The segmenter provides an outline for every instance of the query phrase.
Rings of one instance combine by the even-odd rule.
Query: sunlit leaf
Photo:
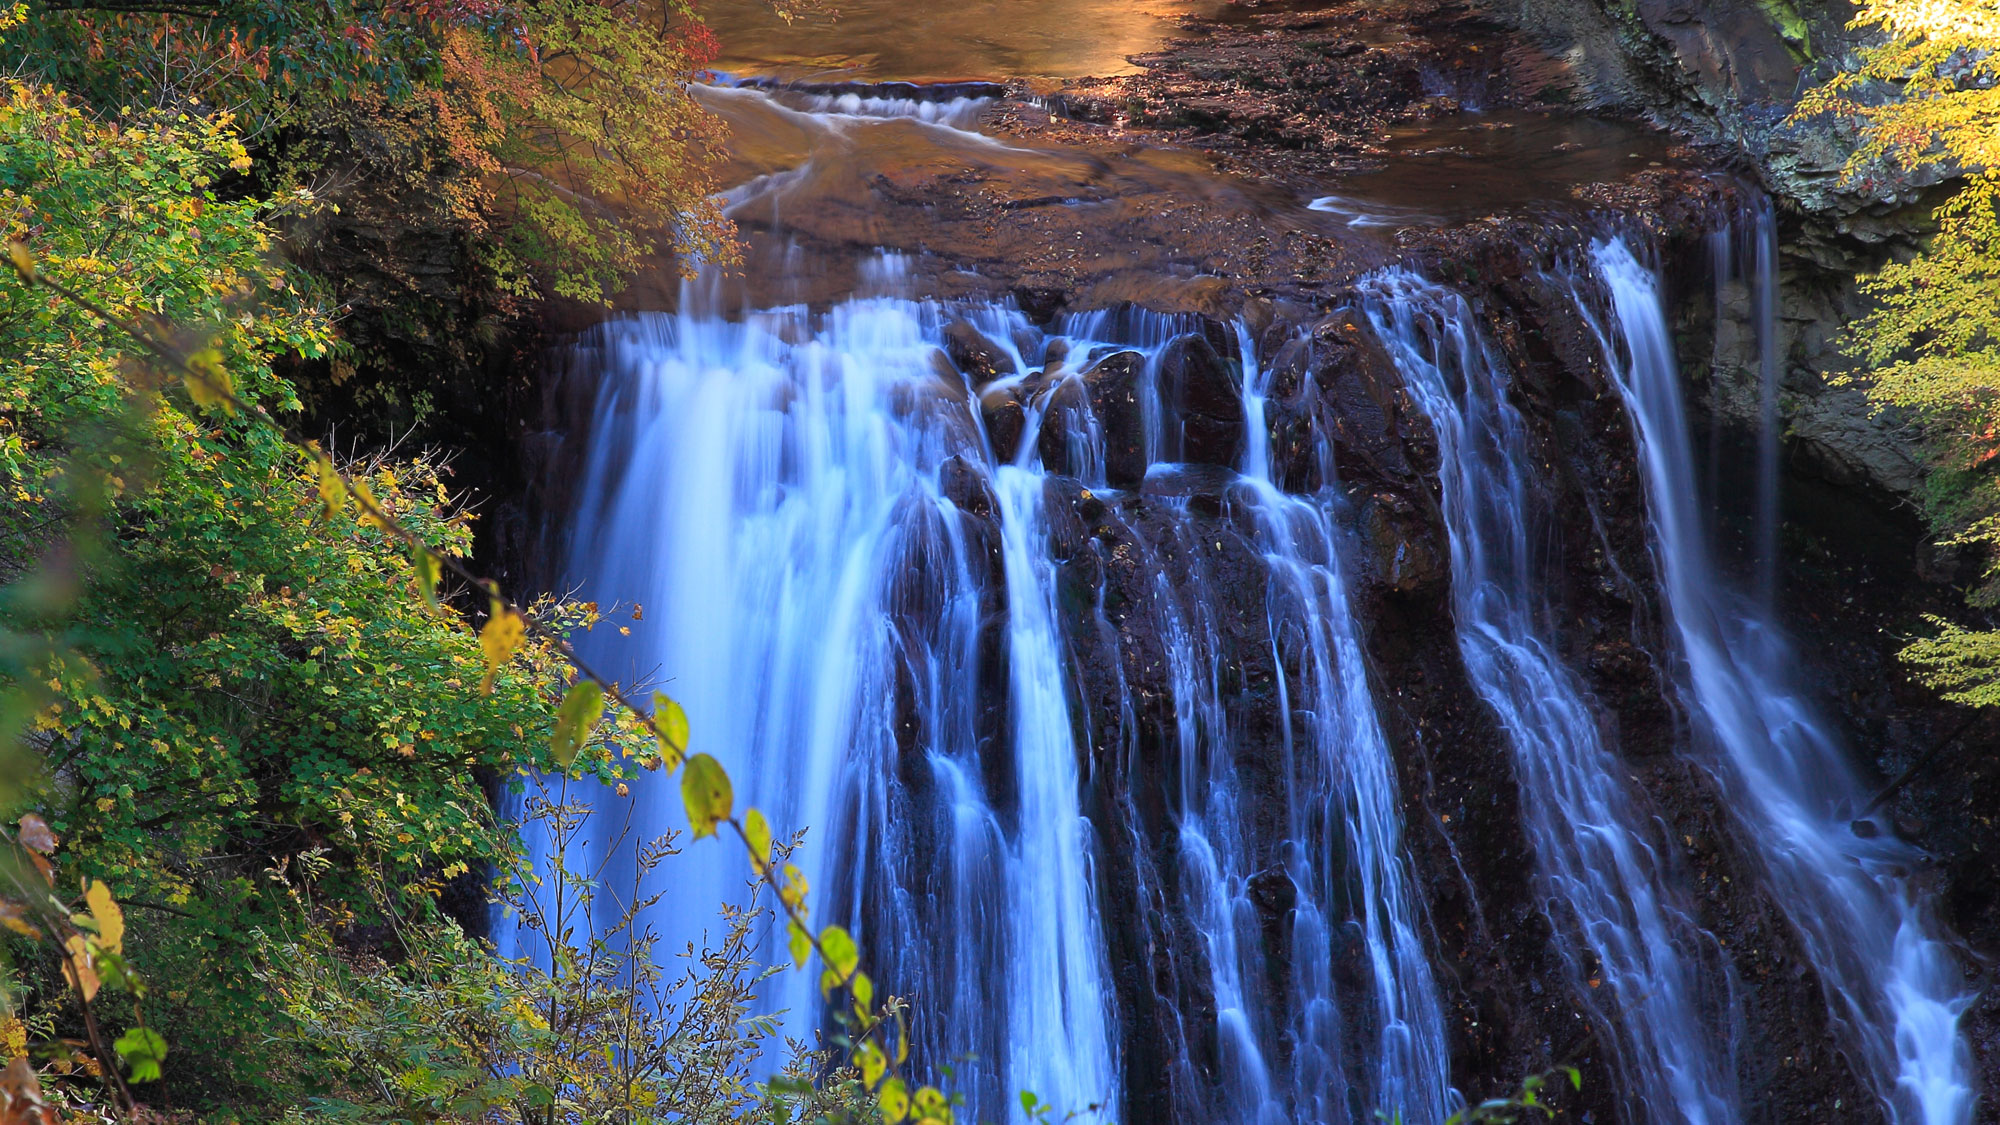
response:
[[[861,1072],[864,1084],[871,1089],[879,1082],[887,1068],[887,1060],[873,1040],[863,1042],[854,1055],[854,1063]]]
[[[525,620],[511,608],[496,606],[495,611],[481,630],[480,639],[486,667],[485,675],[482,681],[482,692],[490,694],[498,672],[524,644],[526,635]]]
[[[771,860],[772,839],[767,821],[761,811],[753,807],[745,813],[744,830],[753,865],[758,874],[763,875],[769,868]]]
[[[132,1082],[144,1082],[159,1079],[162,1074],[162,1063],[167,1053],[167,1045],[163,1037],[149,1027],[134,1027],[118,1038],[113,1047],[128,1065]]]
[[[384,516],[384,509],[373,493],[372,488],[365,480],[356,479],[352,485],[352,491],[357,501],[357,522],[364,527],[369,527],[388,532],[392,530],[392,525]]]
[[[909,1116],[910,1100],[904,1081],[900,1078],[892,1077],[883,1083],[877,1094],[878,1105],[888,1125],[899,1125]]]
[[[655,692],[653,699],[653,720],[665,769],[670,773],[684,761],[689,742],[690,730],[687,716],[681,705],[663,693]]]
[[[854,1002],[857,1014],[865,1018],[869,1015],[872,1009],[874,997],[872,979],[864,972],[856,972],[848,983]]]
[[[730,817],[733,805],[733,792],[730,780],[718,761],[708,754],[698,754],[688,759],[682,782],[682,795],[691,827],[696,838],[713,835],[717,824]]]
[[[411,557],[417,580],[419,590],[427,606],[434,609],[438,606],[436,589],[442,575],[442,566],[440,558],[428,549],[419,544],[412,547]]]
[[[335,468],[331,458],[322,454],[317,459],[317,489],[322,507],[322,515],[329,519],[343,511],[348,499],[348,491],[345,483]]]
[[[811,954],[812,945],[809,933],[795,921],[788,923],[788,948],[797,968],[803,968]]]
[[[10,239],[8,245],[10,261],[18,277],[25,283],[32,284],[36,281],[36,265],[34,257],[26,243],[17,239]]]
[[[100,980],[92,962],[87,938],[81,934],[73,934],[65,941],[65,948],[68,953],[66,961],[69,972],[68,981],[79,993],[86,1004],[94,999],[100,987]]]
[[[579,749],[586,744],[601,718],[604,710],[604,691],[598,683],[588,678],[578,680],[569,690],[558,711],[551,747],[551,756],[559,766],[566,768],[573,762]]]
[[[102,881],[92,880],[86,892],[86,900],[91,916],[96,924],[100,946],[114,953],[122,952],[122,939],[125,927],[121,909],[113,897],[109,889]]]
[[[852,937],[842,926],[828,925],[820,932],[818,945],[829,969],[833,971],[843,980],[852,976],[859,963],[859,951]]]
[[[221,352],[216,347],[207,347],[186,356],[183,382],[192,401],[200,408],[216,408],[227,414],[234,414],[236,409],[230,397],[234,395],[233,378],[224,364]]]

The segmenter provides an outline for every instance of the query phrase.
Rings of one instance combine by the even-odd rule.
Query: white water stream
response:
[[[1697,728],[1697,754],[1718,775],[1747,844],[1818,974],[1844,1048],[1893,1121],[1910,1125],[1961,1125],[1971,1119],[1973,1092],[1969,1048],[1957,1026],[1972,998],[1954,952],[1941,940],[1909,876],[1921,857],[1877,823],[1864,837],[1853,820],[1871,793],[1840,741],[1792,677],[1798,657],[1769,616],[1769,603],[1737,592],[1717,568],[1708,521],[1696,505],[1695,463],[1681,396],[1679,371],[1655,276],[1620,239],[1596,242],[1591,261],[1611,314],[1605,322],[1597,294],[1580,284],[1578,307],[1598,331],[1607,364],[1623,396],[1640,453],[1658,566],[1678,648],[1686,701]]]

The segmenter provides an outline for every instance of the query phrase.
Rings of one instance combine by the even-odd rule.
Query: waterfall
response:
[[[1185,1055],[1172,1065],[1196,1091],[1198,1119],[1253,1125],[1372,1122],[1377,1110],[1438,1122],[1454,1108],[1442,1012],[1421,932],[1421,903],[1401,845],[1400,796],[1344,574],[1340,492],[1290,497],[1275,487],[1260,429],[1267,383],[1245,338],[1241,408],[1255,419],[1242,474],[1218,467],[1214,486],[1253,515],[1244,532],[1267,569],[1268,658],[1280,669],[1282,764],[1247,761],[1230,716],[1231,677],[1214,614],[1217,595],[1187,498],[1153,488],[1201,438],[1183,424],[1162,357],[1198,322],[1133,310],[1075,315],[1043,328],[1004,303],[944,304],[892,295],[723,315],[712,293],[690,285],[679,311],[607,323],[580,347],[577,364],[600,377],[578,478],[568,566],[580,593],[608,607],[644,605],[627,638],[602,628],[584,642],[594,661],[629,683],[659,683],[687,708],[697,748],[716,754],[736,781],[738,805],[763,808],[780,834],[808,830],[795,861],[812,881],[813,920],[852,928],[881,992],[910,998],[919,1067],[950,1066],[963,1120],[1020,1120],[1019,1091],[1086,1122],[1116,1116],[1128,1086],[1166,1078],[1126,1072],[1103,917],[1145,918],[1151,891],[1166,888],[1186,927],[1153,930],[1155,941],[1189,933],[1201,948],[1169,955],[1205,969],[1216,1069]],[[1136,644],[1064,594],[1062,561],[1095,549],[1064,522],[1076,495],[1103,494],[1103,521],[1147,561],[1146,636],[1162,655],[1170,701],[1143,703],[1129,685],[1112,715],[1078,710],[1088,630]],[[1099,740],[1125,739],[1147,706],[1161,709],[1177,759],[1164,846],[1138,869],[1169,874],[1138,901],[1106,901],[1103,802],[1130,799],[1095,769]],[[661,870],[662,901],[643,919],[669,950],[700,942],[720,903],[740,901],[747,873],[736,855],[702,842]],[[1110,485],[1108,441],[1086,384],[1117,364],[1131,375],[1139,484]],[[623,797],[601,790],[591,800],[603,820],[645,839],[681,825],[674,778],[643,777]],[[770,983],[788,1035],[810,1040],[823,1016],[809,974],[785,974]],[[968,328],[1002,355],[979,388],[945,358]],[[1283,771],[1283,813],[1250,804],[1241,770]],[[1252,890],[1273,878],[1288,884],[1279,952]],[[1018,433],[993,428],[995,396],[1022,403]],[[893,260],[862,271],[881,290],[901,286]],[[630,856],[595,855],[615,886]]]
[[[1115,1053],[1103,1002],[1108,990],[1090,876],[1089,826],[1080,816],[1075,744],[1062,671],[1061,641],[1055,615],[1053,567],[1047,557],[1050,533],[1042,517],[1044,474],[1022,463],[1000,466],[994,484],[1000,508],[1009,627],[1011,703],[1019,797],[1016,861],[1009,882],[1008,911],[1013,930],[1009,1010],[1039,1015],[1044,1026],[1032,1034],[1015,1034],[1009,1045],[1010,1081],[1064,1111],[1113,1107]]]
[[[808,829],[797,863],[814,883],[815,921],[848,923],[881,981],[918,1001],[916,1027],[931,1064],[951,1064],[970,1113],[999,1116],[1024,1084],[1066,1112],[1112,1101],[1115,1062],[1070,737],[1037,553],[1033,474],[1004,468],[993,483],[1011,508],[1006,548],[1011,619],[1006,651],[1015,743],[1001,766],[982,758],[981,586],[963,515],[942,491],[946,466],[986,460],[977,417],[934,365],[944,310],[894,297],[848,301],[817,317],[795,307],[724,320],[690,292],[680,313],[612,322],[597,333],[601,381],[569,559],[584,597],[644,605],[631,639],[591,638],[592,653],[627,680],[657,680],[686,707],[697,747],[717,755],[736,781],[739,804],[762,807],[781,834]],[[661,874],[670,895],[645,919],[673,950],[699,938],[721,904],[742,897],[741,857],[698,843]],[[602,793],[595,806],[630,818],[642,839],[680,825],[674,778],[642,777],[626,802]],[[811,1040],[819,1002],[806,973],[776,978],[789,1034]],[[1020,775],[1019,809],[996,807],[985,790],[993,774]]]
[[[1971,999],[1955,955],[1928,916],[1909,874],[1923,858],[1878,821],[1855,818],[1868,801],[1869,788],[1831,728],[1791,678],[1798,659],[1775,624],[1768,602],[1739,595],[1718,570],[1708,527],[1696,505],[1694,465],[1675,358],[1656,279],[1620,239],[1595,242],[1591,261],[1610,310],[1608,323],[1597,312],[1599,301],[1580,284],[1578,306],[1597,332],[1608,368],[1627,407],[1640,457],[1659,571],[1701,759],[1719,776],[1744,840],[1811,960],[1850,1062],[1898,1125],[1961,1125],[1971,1119],[1974,1096],[1969,1048],[1957,1026]]]
[[[1535,851],[1538,878],[1579,995],[1605,1030],[1636,1122],[1726,1125],[1741,1118],[1733,1070],[1733,1010],[1726,973],[1704,973],[1704,953],[1714,941],[1692,921],[1654,837],[1653,817],[1626,779],[1626,768],[1601,734],[1607,719],[1561,654],[1563,609],[1550,595],[1560,581],[1545,547],[1550,498],[1537,484],[1539,459],[1526,424],[1509,400],[1511,379],[1461,297],[1400,269],[1364,278],[1360,296],[1367,317],[1438,436],[1442,505],[1450,537],[1454,612],[1460,649],[1472,682],[1496,715],[1513,753],[1527,835]]]
[[[1284,744],[1293,783],[1287,810],[1291,841],[1285,864],[1299,895],[1293,923],[1293,1094],[1297,1121],[1342,1121],[1339,1006],[1330,978],[1331,938],[1344,921],[1332,912],[1337,885],[1350,885],[1372,983],[1369,1079],[1376,1107],[1407,1122],[1442,1121],[1458,1100],[1450,1084],[1441,1005],[1417,925],[1420,911],[1403,851],[1395,763],[1376,708],[1341,556],[1343,543],[1329,434],[1316,430],[1314,445],[1326,484],[1317,496],[1284,495],[1275,485],[1265,415],[1272,371],[1259,365],[1247,333],[1240,329],[1247,435],[1243,479],[1256,515],[1257,537],[1272,573],[1269,610],[1272,640],[1295,635],[1297,680],[1281,682]],[[1342,841],[1347,853],[1344,862],[1335,857]]]

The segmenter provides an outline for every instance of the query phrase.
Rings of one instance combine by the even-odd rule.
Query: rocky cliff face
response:
[[[1801,467],[1837,483],[1874,486],[1898,497],[1911,497],[1922,481],[1914,447],[1895,417],[1875,414],[1861,391],[1836,379],[1851,366],[1839,352],[1838,330],[1863,310],[1852,279],[1909,246],[1927,227],[1929,213],[1948,186],[1937,167],[1910,173],[1883,165],[1856,179],[1842,175],[1853,140],[1849,126],[1827,119],[1792,121],[1791,112],[1801,94],[1851,61],[1870,33],[1848,27],[1855,8],[1844,0],[1497,0],[1496,11],[1568,65],[1578,102],[1590,108],[1633,114],[1718,146],[1780,201],[1784,212],[1781,328],[1786,436]],[[1756,422],[1755,341],[1720,339],[1710,408],[1740,425]]]

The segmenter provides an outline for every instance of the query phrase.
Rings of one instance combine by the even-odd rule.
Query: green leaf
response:
[[[892,1077],[883,1083],[877,1094],[878,1105],[888,1125],[899,1125],[907,1118],[910,1106],[910,1101],[906,1086],[902,1078]]]
[[[788,924],[788,946],[796,967],[802,969],[811,955],[811,938],[807,931],[795,921]]]
[[[872,980],[865,972],[856,972],[849,983],[858,1016],[868,1017],[874,997]]]
[[[948,1101],[938,1089],[925,1085],[919,1089],[913,1099],[913,1112],[920,1118],[932,1118],[940,1120],[948,1120],[950,1111]]]
[[[857,968],[859,958],[858,949],[850,934],[840,925],[828,925],[819,934],[819,946],[828,968],[837,974],[843,981],[852,976]]]
[[[760,876],[769,870],[772,844],[768,823],[761,811],[753,807],[747,810],[745,817],[745,834],[754,867]]]
[[[880,1049],[873,1041],[864,1041],[855,1053],[854,1062],[861,1072],[865,1086],[872,1089],[880,1080],[887,1068],[887,1061]]]
[[[130,1080],[135,1083],[156,1080],[162,1076],[161,1064],[167,1052],[167,1043],[157,1032],[145,1027],[133,1027],[115,1041],[114,1048],[130,1068]]]
[[[730,816],[733,805],[733,792],[730,780],[718,761],[708,754],[698,754],[687,760],[682,786],[682,795],[691,827],[696,838],[714,835],[716,825]]]
[[[411,555],[419,590],[427,606],[434,609],[438,606],[436,588],[441,578],[442,569],[440,558],[422,545],[414,545]]]
[[[577,753],[587,742],[602,716],[604,708],[604,694],[600,685],[588,678],[580,679],[571,687],[559,709],[551,745],[551,755],[558,765],[566,769],[574,760]]]
[[[687,715],[681,705],[664,694],[655,692],[654,696],[653,724],[657,735],[662,760],[667,771],[671,772],[683,763],[689,743],[690,731]]]
[[[1562,1068],[1569,1080],[1574,1090],[1580,1090],[1582,1083],[1580,1070],[1573,1066],[1566,1066]]]

